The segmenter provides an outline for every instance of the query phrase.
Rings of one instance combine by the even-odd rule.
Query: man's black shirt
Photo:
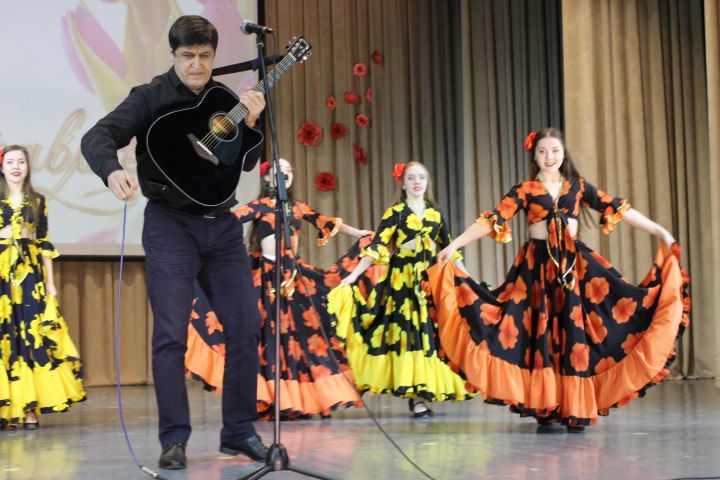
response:
[[[83,137],[81,143],[81,151],[92,170],[107,184],[107,178],[114,171],[123,169],[117,158],[117,150],[128,145],[134,136],[137,140],[135,150],[138,161],[138,176],[142,192],[149,199],[168,207],[191,213],[207,213],[207,209],[187,202],[185,196],[166,185],[157,183],[156,179],[151,178],[154,170],[150,160],[141,156],[147,152],[146,139],[147,131],[155,120],[165,114],[179,109],[193,107],[197,104],[208,89],[221,84],[211,78],[201,93],[196,95],[184,85],[172,66],[169,71],[153,78],[150,83],[134,87],[125,100],[92,127]],[[255,146],[262,142],[263,136],[259,131],[246,126],[243,121],[241,125],[244,145]],[[255,166],[261,155],[261,148],[253,148],[246,158],[243,170],[248,171]],[[222,206],[228,208],[237,202],[233,198]],[[245,155],[246,149],[240,155]]]

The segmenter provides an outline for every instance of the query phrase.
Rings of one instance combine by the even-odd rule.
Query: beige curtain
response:
[[[450,26],[460,18],[455,2],[441,3],[425,0],[266,0],[265,5],[266,23],[276,28],[275,38],[282,41],[301,33],[313,44],[313,54],[306,64],[294,66],[289,75],[275,87],[279,149],[282,156],[291,160],[297,173],[295,183],[296,195],[324,214],[342,217],[350,225],[368,229],[375,228],[385,208],[391,205],[399,187],[391,176],[393,164],[415,160],[425,163],[431,172],[436,196],[445,214],[459,222],[461,177],[457,174],[461,160],[459,115],[456,109],[459,91],[457,39]],[[330,264],[351,244],[351,238],[337,238],[321,249],[313,247],[315,232],[306,227],[301,254],[321,266]],[[324,129],[324,137],[316,146],[307,147],[296,141],[295,134],[303,121],[312,121]],[[332,172],[338,181],[333,192],[319,192],[314,185],[315,174],[322,171]],[[370,162],[359,166],[353,158],[353,143],[367,149]],[[330,125],[335,122],[343,123],[349,130],[344,139],[334,140],[330,135]],[[361,103],[355,106],[344,103],[343,96],[348,90],[360,94]],[[370,117],[370,126],[363,128],[355,126],[355,115],[362,113]],[[352,75],[355,63],[366,63],[369,72],[364,76]],[[325,107],[325,99],[331,96],[336,98],[337,108],[332,112]],[[382,65],[376,65],[370,57],[376,51],[384,56]],[[367,88],[372,89],[372,102],[362,96]]]
[[[709,214],[709,207],[718,201],[717,183],[719,179],[717,166],[709,157],[708,102],[708,83],[706,79],[703,30],[703,6],[699,0],[642,1],[612,0],[603,1],[567,0],[563,2],[563,23],[565,110],[568,145],[580,170],[587,178],[612,194],[629,198],[634,207],[668,228],[684,246],[683,264],[691,271],[694,321],[681,346],[680,368],[683,374],[705,376],[716,375],[719,354],[716,316],[718,305],[715,275],[719,265],[717,232],[719,222]],[[658,241],[627,226],[602,239],[595,231],[583,233],[585,240],[605,255],[630,279],[639,280],[647,271]]]
[[[692,338],[696,346],[696,364],[695,373],[700,376],[717,376],[720,371],[720,300],[717,295],[720,290],[720,280],[717,275],[720,270],[720,221],[714,211],[716,206],[720,205],[720,114],[720,8],[715,0],[705,0],[704,20],[706,49],[707,93],[707,124],[699,128],[707,128],[708,145],[705,156],[700,158],[697,178],[700,183],[697,195],[699,199],[698,224],[694,226],[695,236],[700,246],[700,251],[693,256],[697,259],[694,268],[700,262],[702,273],[693,270],[695,282],[694,292],[696,296],[694,319],[694,334]]]
[[[65,259],[61,256],[55,263],[55,282],[59,289],[59,300],[73,340],[77,344],[82,357],[86,386],[113,384],[115,380],[114,363],[114,346],[115,342],[114,315],[117,298],[117,282],[120,264],[114,259]],[[120,358],[121,379],[123,384],[143,384],[151,381],[150,355],[150,340],[152,317],[146,292],[144,265],[144,260],[130,259],[124,265],[121,305]]]
[[[562,63],[560,10],[558,1],[542,1],[464,0],[462,4],[462,71],[463,87],[461,107],[463,114],[463,161],[462,179],[465,195],[463,224],[453,232],[458,235],[484,211],[493,208],[510,188],[528,177],[530,156],[521,146],[526,133],[552,125],[562,127]],[[523,214],[517,216],[512,223],[514,242],[502,246],[488,239],[468,245],[465,250],[466,265],[471,274],[494,285],[501,282],[521,243],[526,238]]]

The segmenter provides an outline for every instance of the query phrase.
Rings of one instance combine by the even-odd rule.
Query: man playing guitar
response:
[[[144,214],[143,245],[146,255],[146,283],[154,317],[152,344],[152,364],[159,415],[159,439],[163,449],[158,466],[168,469],[182,469],[186,467],[185,449],[191,430],[184,372],[188,320],[193,300],[193,283],[196,278],[207,293],[222,323],[227,340],[226,350],[227,364],[224,375],[222,405],[223,426],[220,437],[220,451],[232,455],[242,454],[264,462],[267,450],[255,430],[259,327],[260,319],[241,225],[229,211],[235,203],[234,196],[220,205],[207,205],[195,203],[174,188],[171,180],[164,183],[148,156],[147,133],[157,119],[170,111],[195,107],[208,89],[219,85],[211,76],[218,40],[217,29],[209,22],[200,16],[182,16],[171,27],[168,35],[174,66],[150,82],[133,88],[126,99],[85,134],[81,144],[82,153],[92,169],[121,201],[127,200],[138,187],[137,179],[118,162],[117,151],[136,137],[139,184],[148,201]],[[248,113],[237,127],[241,145],[237,161],[246,172],[255,166],[261,154],[262,133],[252,127],[265,106],[263,94],[248,90],[239,97]]]

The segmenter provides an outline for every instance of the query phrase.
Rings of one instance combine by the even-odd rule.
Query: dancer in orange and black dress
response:
[[[439,265],[429,270],[429,284],[436,310],[440,339],[449,358],[460,367],[470,383],[481,391],[488,402],[507,404],[518,414],[535,417],[542,426],[561,421],[572,432],[582,431],[584,426],[596,423],[598,416],[639,396],[668,374],[667,367],[675,356],[674,342],[688,323],[690,301],[685,292],[689,279],[679,266],[679,248],[670,232],[631,208],[627,200],[611,197],[584,180],[574,169],[560,132],[552,128],[528,135],[524,146],[532,153],[532,178],[513,187],[494,210],[488,211],[438,255]],[[662,243],[650,272],[638,286],[628,282],[604,259],[576,237],[581,208],[587,206],[602,212],[601,229],[608,234],[622,218],[633,226],[659,237]],[[521,209],[525,212],[531,238],[523,244],[502,286],[490,292],[447,262],[458,248],[487,235],[504,244],[512,239],[508,222]]]
[[[359,396],[354,387],[352,374],[348,369],[344,351],[338,339],[333,335],[323,298],[340,280],[343,272],[355,265],[361,248],[370,243],[372,232],[358,229],[344,224],[341,219],[320,214],[301,201],[291,199],[288,222],[292,235],[292,247],[284,250],[280,272],[283,277],[281,291],[283,298],[281,320],[281,410],[284,419],[306,418],[316,414],[327,416],[337,407],[359,404]],[[276,295],[274,289],[277,272],[275,254],[275,207],[270,188],[269,164],[265,162],[261,167],[263,190],[260,197],[235,211],[240,222],[252,222],[249,245],[254,281],[259,297],[258,303],[262,318],[260,348],[260,371],[258,377],[258,408],[260,415],[268,418],[272,416],[274,396],[275,323],[274,319]],[[191,319],[186,364],[189,371],[200,378],[211,388],[218,389],[222,388],[222,374],[224,367],[224,341],[222,329],[201,291]],[[327,270],[314,267],[296,256],[298,235],[303,219],[318,229],[318,245],[325,245],[329,238],[339,232],[361,238],[348,253]],[[291,165],[286,159],[280,159],[281,166],[291,198],[293,175]],[[330,343],[322,336],[321,325],[328,336]],[[329,350],[341,364],[336,364]]]

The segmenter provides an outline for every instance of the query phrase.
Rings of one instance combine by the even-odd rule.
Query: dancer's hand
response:
[[[676,240],[669,231],[668,231],[664,229],[658,233],[658,237],[664,244],[669,245],[676,243]]]
[[[375,233],[371,230],[359,230],[357,233],[356,237],[358,238],[362,238],[363,237]]]
[[[449,261],[451,260],[457,251],[457,250],[452,243],[445,248],[437,255],[437,260],[440,265],[443,266]]]

